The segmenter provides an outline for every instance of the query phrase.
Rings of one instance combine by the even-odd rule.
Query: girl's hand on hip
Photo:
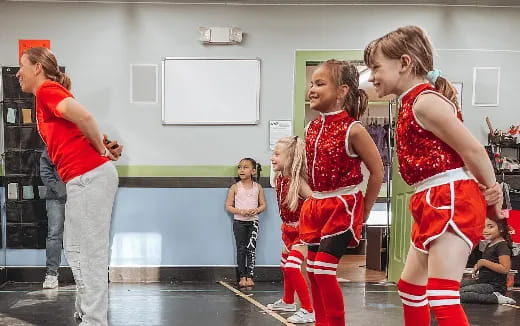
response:
[[[483,195],[486,200],[488,206],[490,206],[498,204],[502,205],[503,198],[502,187],[497,183],[494,184],[494,185],[488,188],[481,184],[479,184],[479,187]]]

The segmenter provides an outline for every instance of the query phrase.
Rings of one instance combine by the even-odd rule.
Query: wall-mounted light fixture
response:
[[[241,29],[236,27],[199,27],[200,39],[203,43],[208,44],[238,44],[242,42],[242,38],[243,34]]]

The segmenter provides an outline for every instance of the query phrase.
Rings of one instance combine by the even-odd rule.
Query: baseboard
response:
[[[222,280],[227,281],[233,281],[237,280],[236,267],[222,267],[216,266],[214,267],[110,267],[109,272],[109,278],[110,282],[126,282],[130,283],[151,282],[214,282]],[[46,267],[7,267],[5,274],[5,281],[20,282],[43,282],[46,271]],[[274,282],[278,282],[282,280],[282,273],[279,267],[276,266],[268,267],[259,266],[255,268],[255,280],[259,281]],[[60,267],[59,272],[59,281],[63,283],[74,283],[72,272],[69,267]]]
[[[43,282],[45,277],[46,271],[46,267],[20,267],[6,267],[6,280],[13,282],[30,282],[28,283]],[[59,281],[63,283],[73,283],[74,281],[71,269],[68,267],[60,267],[58,272],[59,274]]]
[[[235,267],[222,267],[217,266],[213,267],[110,267],[109,276],[111,282],[200,282],[235,281],[238,279]],[[282,280],[282,273],[279,267],[275,266],[271,267],[265,267],[259,266],[255,268],[255,281],[278,282]]]

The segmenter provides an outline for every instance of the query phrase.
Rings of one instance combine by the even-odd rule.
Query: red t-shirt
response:
[[[75,124],[61,117],[61,115],[56,109],[58,104],[67,97],[74,97],[71,93],[60,84],[52,81],[46,81],[36,90],[36,113],[38,130],[42,139],[47,147],[49,156],[51,160],[57,168],[58,173],[61,179],[66,182],[95,168],[108,161],[108,158],[101,156]]]

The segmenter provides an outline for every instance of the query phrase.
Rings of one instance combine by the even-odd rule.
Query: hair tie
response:
[[[433,69],[427,73],[426,78],[430,83],[434,85],[439,77],[441,76],[442,71],[437,69]]]

